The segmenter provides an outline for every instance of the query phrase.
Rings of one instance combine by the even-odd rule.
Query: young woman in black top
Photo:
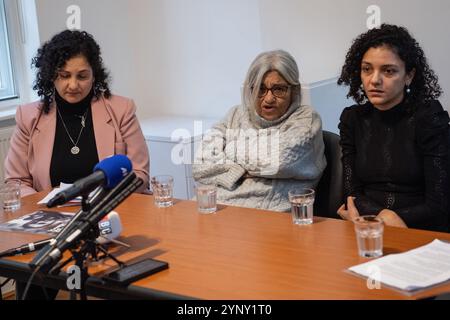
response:
[[[348,202],[337,211],[343,219],[351,220],[360,215],[377,215],[384,220],[386,225],[443,231],[447,230],[449,222],[449,116],[437,100],[442,93],[437,77],[429,67],[423,51],[415,39],[402,27],[384,24],[379,28],[373,29],[359,36],[354,42],[348,53],[338,84],[350,86],[348,97],[354,98],[357,104],[347,108],[342,113],[339,126],[343,156],[344,187]]]

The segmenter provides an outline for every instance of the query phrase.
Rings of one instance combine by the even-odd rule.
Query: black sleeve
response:
[[[340,135],[340,142],[342,150],[342,160],[344,184],[344,194],[346,199],[349,195],[355,197],[355,204],[361,215],[373,214],[377,214],[384,208],[364,195],[364,190],[362,182],[359,179],[356,173],[355,167],[356,155],[357,153],[355,139],[359,139],[355,135],[355,125],[357,120],[357,108],[361,108],[361,106],[353,106],[347,108],[342,112],[339,125]]]
[[[449,173],[449,116],[438,101],[433,101],[417,111],[416,121],[416,142],[419,149],[423,156],[423,160],[425,183],[425,202],[421,204],[396,210],[396,212],[405,222],[409,227],[416,228],[423,228],[439,230],[444,230],[448,223],[450,207],[449,206],[450,184]]]

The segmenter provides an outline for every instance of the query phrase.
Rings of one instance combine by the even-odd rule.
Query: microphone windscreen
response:
[[[122,225],[119,214],[114,211],[112,211],[102,219],[98,224],[101,236],[95,240],[100,244],[104,244],[109,242],[117,238],[121,234],[122,230]]]
[[[105,159],[101,161],[94,167],[94,171],[102,171],[105,176],[105,186],[107,189],[111,189],[115,187],[120,181],[132,171],[132,164],[128,157],[124,155],[115,155]]]

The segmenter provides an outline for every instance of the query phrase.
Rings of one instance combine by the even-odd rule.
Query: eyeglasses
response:
[[[261,86],[259,89],[258,93],[258,97],[261,98],[265,97],[269,91],[273,94],[272,95],[278,98],[285,98],[291,86],[289,85],[276,85],[271,88],[266,88],[265,86]]]

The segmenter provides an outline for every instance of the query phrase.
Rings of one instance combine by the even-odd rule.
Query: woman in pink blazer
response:
[[[37,55],[33,60],[33,64],[37,69],[37,77],[34,87],[42,101],[18,107],[16,115],[17,126],[11,141],[11,146],[5,161],[5,171],[6,183],[20,181],[22,196],[56,187],[61,183],[70,183],[91,173],[95,164],[107,157],[117,154],[122,154],[128,156],[138,177],[145,181],[139,192],[148,191],[149,173],[149,154],[145,140],[135,113],[136,107],[133,101],[123,97],[111,95],[108,84],[108,74],[104,68],[99,47],[91,35],[85,32],[67,30],[58,34],[40,48]]]

